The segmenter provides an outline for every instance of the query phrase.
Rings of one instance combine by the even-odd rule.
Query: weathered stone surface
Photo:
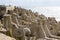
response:
[[[13,38],[5,35],[5,34],[0,33],[0,40],[17,40]]]
[[[36,39],[33,40],[37,40],[38,39],[38,40],[57,40],[59,38],[60,39],[60,22],[57,22],[56,19],[54,17],[46,17],[43,14],[38,14],[38,12],[33,12],[31,10],[27,10],[23,8],[17,7],[16,6],[4,6],[3,7],[1,6],[0,11],[1,11],[1,13],[0,16],[1,18],[0,19],[2,20],[0,21],[1,23],[0,24],[2,24],[2,25],[0,25],[0,31],[3,30],[4,33],[3,27],[5,29],[7,34],[4,34],[16,38],[16,40],[25,40],[25,37],[26,37],[29,39],[32,37],[34,38],[35,37]],[[43,38],[53,38],[53,39],[43,39]],[[24,28],[29,28],[25,30]],[[26,36],[26,35],[29,35],[29,36]],[[42,39],[39,39],[39,38],[42,38]],[[22,28],[22,30],[20,30]],[[20,35],[22,35],[21,37]],[[4,9],[2,10],[2,9]],[[11,15],[9,16],[9,15]],[[51,36],[51,35],[53,35]],[[2,26],[3,25],[3,26]],[[29,29],[29,30],[28,29]],[[9,35],[8,35],[9,34]],[[29,38],[28,37],[29,37]],[[57,39],[56,38],[57,38]]]

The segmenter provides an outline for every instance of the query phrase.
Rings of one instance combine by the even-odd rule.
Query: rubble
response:
[[[31,10],[27,10],[23,8],[17,7],[16,6],[0,6],[0,32],[2,34],[15,39],[15,40],[60,40],[60,26],[59,25],[60,25],[60,22],[57,22],[54,17],[45,17],[43,14],[40,14],[38,12],[33,12]],[[5,38],[0,40],[5,40]],[[2,10],[2,9],[4,9]],[[4,37],[4,36],[3,37]],[[0,37],[1,38],[1,37]],[[6,40],[7,40],[7,39]]]

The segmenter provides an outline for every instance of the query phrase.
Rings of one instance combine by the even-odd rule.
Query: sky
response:
[[[29,8],[40,7],[53,6],[60,6],[60,0],[0,0],[0,4],[4,4],[9,5],[10,4],[20,6],[25,8]]]
[[[48,17],[55,17],[58,22],[60,19],[60,0],[0,0],[0,5],[12,5],[19,6],[26,9],[32,9],[30,10],[39,12],[39,14],[43,14]]]

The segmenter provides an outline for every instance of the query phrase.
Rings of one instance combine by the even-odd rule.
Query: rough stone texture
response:
[[[5,32],[3,28],[5,28],[6,29],[6,33],[7,33],[6,35],[0,33],[1,35],[0,36],[2,36],[1,38],[3,38],[4,40],[6,39],[4,39],[4,36],[6,36],[10,32],[9,36],[11,35],[12,36],[13,35],[14,38],[16,38],[16,40],[19,39],[20,40],[21,39],[21,40],[25,40],[25,34],[24,33],[25,33],[25,31],[24,28],[29,28],[31,32],[31,33],[29,34],[29,37],[36,37],[36,39],[38,39],[38,40],[57,40],[57,39],[55,39],[55,38],[57,38],[57,37],[52,37],[52,36],[50,36],[50,33],[51,35],[59,36],[58,38],[60,38],[60,22],[57,22],[56,19],[54,17],[49,17],[47,18],[47,17],[45,17],[43,14],[38,14],[38,12],[33,12],[31,10],[27,10],[23,8],[20,8],[20,7],[14,7],[14,6],[4,6],[4,8],[3,7],[0,8],[0,11],[1,13],[0,16],[2,17],[0,18],[0,31],[2,31]],[[47,37],[47,38],[54,38],[54,39],[43,39],[43,38],[46,38]],[[20,37],[21,33],[23,36]],[[27,33],[29,33],[29,29]],[[22,31],[20,30],[22,28]],[[42,38],[42,39],[39,39],[39,38]],[[9,39],[10,37],[8,38],[7,39]],[[18,38],[17,36],[19,36]],[[27,38],[28,36],[26,36]],[[14,35],[17,35],[17,36]],[[2,10],[2,9],[4,9]],[[3,24],[1,25],[1,24]],[[2,25],[4,25],[2,26]],[[15,29],[17,29],[15,30]],[[1,39],[1,40],[3,40]],[[2,8],[2,9],[1,9]],[[2,14],[3,13],[3,14]],[[24,31],[23,31],[24,30]],[[4,35],[4,36],[3,35]],[[8,36],[7,36],[8,37]],[[34,38],[33,39],[34,39]]]
[[[5,35],[5,34],[0,33],[0,40],[17,40],[13,38]]]

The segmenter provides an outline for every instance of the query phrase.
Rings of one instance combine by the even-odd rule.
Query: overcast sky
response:
[[[0,6],[1,4],[6,5],[10,5],[8,4],[13,5],[20,6],[27,9],[32,9],[34,11],[38,11],[41,15],[41,13],[48,17],[49,16],[53,16],[58,20],[60,20],[60,0],[0,0]]]
[[[0,0],[0,4],[10,4],[20,6],[27,8],[32,8],[37,7],[41,7],[44,6],[42,7],[49,6],[60,6],[60,0]]]

